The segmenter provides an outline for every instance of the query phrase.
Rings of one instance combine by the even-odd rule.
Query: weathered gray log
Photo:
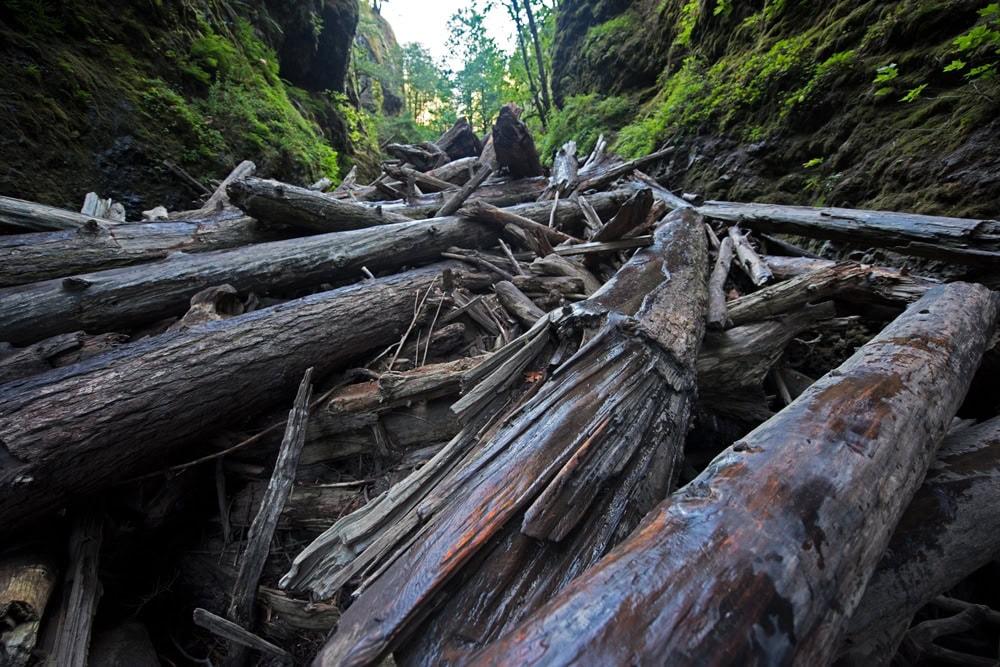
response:
[[[453,184],[408,167],[390,164],[383,164],[383,170],[388,174],[402,181],[412,179],[417,183],[421,185],[421,189],[430,192],[436,192],[453,189],[457,187]]]
[[[663,222],[654,248],[638,253],[601,292],[574,309],[588,341],[509,418],[504,411],[486,440],[414,510],[424,528],[383,571],[364,584],[364,591],[343,616],[337,632],[316,659],[319,664],[369,664],[394,647],[430,613],[447,582],[454,579],[462,592],[440,617],[443,627],[433,626],[427,637],[452,637],[451,628],[474,627],[484,641],[521,617],[614,544],[674,481],[694,391],[694,363],[704,324],[707,249],[700,217],[686,211]],[[463,659],[475,646],[463,641],[409,647],[429,665]],[[540,569],[546,576],[529,590],[516,584],[521,573]],[[548,339],[545,320],[525,338]],[[513,588],[496,590],[491,584],[513,577]],[[516,357],[528,343],[519,342],[507,353]],[[509,381],[503,365],[499,377]],[[484,604],[468,605],[470,599],[478,599]]]
[[[291,658],[287,651],[261,638],[238,625],[207,610],[199,608],[193,610],[192,619],[194,623],[220,637],[250,649],[262,652],[278,659],[283,664],[291,663]]]
[[[937,280],[913,275],[903,270],[884,267],[861,265],[866,268],[867,273],[862,284],[854,285],[846,283],[840,297],[850,301],[865,303],[908,304],[918,299],[929,289],[939,284]],[[764,258],[778,280],[786,280],[808,273],[831,268],[837,263],[832,260],[816,259],[811,258],[774,256],[769,255]]]
[[[252,161],[244,160],[233,169],[219,185],[213,193],[199,209],[191,211],[185,211],[170,215],[171,219],[188,220],[215,216],[231,205],[227,189],[231,182],[251,177],[255,171],[256,166]]]
[[[545,313],[533,301],[512,283],[508,281],[499,281],[494,287],[498,299],[505,309],[524,326],[531,328]]]
[[[709,283],[708,326],[713,329],[720,329],[728,327],[731,323],[728,313],[724,286],[728,276],[733,256],[733,242],[731,237],[727,236],[721,241],[717,257]]]
[[[287,421],[285,432],[265,495],[248,532],[245,548],[241,554],[227,614],[229,620],[249,630],[253,629],[254,620],[253,609],[261,576],[270,552],[270,546],[279,520],[295,480],[299,457],[304,443],[312,390],[312,366],[305,371]],[[245,652],[232,645],[226,662],[237,664],[247,661]]]
[[[535,202],[545,183],[543,178],[512,180],[508,178],[499,179],[494,177],[487,180],[469,196],[467,202],[482,201],[501,207],[508,207]],[[416,219],[433,217],[453,192],[448,191],[421,195],[413,202],[394,201],[390,202],[382,202],[383,210]],[[468,182],[468,177],[463,182]]]
[[[450,246],[474,247],[495,242],[496,233],[480,223],[458,217],[431,221],[414,221],[383,227],[328,234],[256,245],[220,252],[174,256],[163,262],[81,275],[0,290],[0,339],[19,345],[65,332],[81,330],[96,333],[136,326],[186,312],[190,298],[205,287],[227,283],[242,293],[249,290],[308,289],[320,284],[358,277],[362,266],[378,271],[435,261]]]
[[[9,197],[0,196],[0,231],[20,233],[26,231],[73,230],[84,225],[95,218],[64,209]]]
[[[455,213],[471,195],[493,172],[493,167],[489,165],[481,165],[473,176],[458,190],[449,197],[435,214],[435,217],[449,216]]]
[[[316,232],[331,232],[352,230],[406,221],[410,218],[373,207],[344,201],[324,194],[272,180],[251,178],[235,181],[228,186],[227,191],[233,203],[246,213],[262,222],[300,227]]]
[[[12,551],[9,547],[0,559],[0,633],[0,663],[10,667],[27,667],[34,659],[34,650],[38,639],[40,626],[56,584],[57,576],[56,558],[39,546],[23,546]]]
[[[738,225],[734,225],[729,228],[729,237],[733,241],[735,253],[740,267],[757,287],[762,286],[772,279],[772,273],[762,258],[750,244],[746,235],[739,229]]]
[[[680,208],[689,207],[690,203],[686,200],[674,194],[647,174],[641,171],[637,170],[632,173],[632,178],[641,183],[651,188],[655,197],[672,208]]]
[[[99,557],[103,536],[104,510],[98,505],[86,508],[75,521],[70,537],[69,562],[65,580],[65,591],[62,607],[59,611],[56,633],[48,664],[61,667],[86,667],[93,623],[98,603],[103,591],[98,575]]]
[[[587,174],[585,179],[579,182],[575,188],[576,192],[585,192],[591,189],[602,189],[617,179],[673,153],[676,148],[668,147],[637,159],[607,167],[603,167]]]
[[[553,160],[553,165],[549,183],[539,200],[548,200],[565,196],[569,194],[572,186],[576,184],[579,165],[577,157],[577,146],[575,141],[569,141],[560,148]]]
[[[622,207],[615,216],[594,233],[590,240],[594,242],[607,242],[617,240],[630,235],[645,222],[653,204],[653,198],[651,189],[646,188],[636,192]]]
[[[819,267],[729,302],[729,314],[734,324],[744,324],[777,314],[806,303],[822,299],[837,298],[855,302],[906,305],[915,301],[939,282],[915,277],[893,269],[885,269],[858,264],[854,262],[832,262],[806,259],[804,264]]]
[[[8,533],[80,496],[127,477],[156,470],[168,452],[193,441],[202,441],[214,430],[257,414],[289,395],[307,366],[316,365],[319,376],[369,349],[394,343],[413,316],[414,297],[439,281],[443,264],[307,297],[226,320],[205,324],[184,332],[168,333],[141,341],[80,364],[0,386],[0,515],[4,516],[0,531]]]
[[[0,287],[30,283],[80,273],[86,273],[165,259],[171,252],[197,253],[289,238],[290,234],[272,226],[261,226],[251,218],[232,213],[228,216],[205,220],[151,222],[114,225],[92,220],[75,230],[0,236]]]
[[[771,233],[781,233],[845,241],[859,246],[887,248],[899,253],[995,267],[1000,260],[1000,221],[964,219],[891,212],[797,206],[787,206],[709,201],[698,209],[707,217],[737,223],[751,229]]]
[[[916,491],[954,414],[963,399],[987,341],[996,326],[1000,296],[978,285],[955,283],[933,289],[844,364],[820,380],[784,410],[721,454],[700,476],[659,505],[622,544],[525,621],[476,657],[475,664],[614,664],[655,662],[665,664],[829,664],[837,649],[841,635],[907,503]]]
[[[386,146],[385,151],[405,162],[409,162],[422,171],[428,171],[439,167],[447,163],[451,159],[448,154],[432,142],[424,142],[417,144],[403,144],[391,143]]]
[[[514,208],[508,209],[501,209],[483,202],[476,202],[469,205],[463,210],[464,214],[472,219],[491,224],[495,227],[502,228],[509,224],[517,226],[531,233],[543,236],[552,244],[556,244],[568,241],[580,241],[557,229],[550,227],[525,216],[518,210]],[[533,211],[539,211],[535,207]]]
[[[862,667],[888,665],[915,613],[924,605],[1000,555],[1000,481],[1000,416],[980,424],[960,429],[946,438],[921,487],[911,502],[848,625],[838,664]]]
[[[583,281],[584,293],[589,296],[601,289],[602,284],[594,275],[579,262],[554,253],[544,257],[535,259],[531,265],[532,272],[545,275],[575,277]]]
[[[491,134],[497,162],[501,168],[506,169],[513,178],[534,177],[544,174],[532,134],[508,104],[499,109],[498,117],[493,125]]]

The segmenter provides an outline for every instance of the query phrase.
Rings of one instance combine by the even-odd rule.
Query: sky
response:
[[[411,42],[421,43],[427,47],[436,63],[446,62],[449,67],[457,68],[450,50],[447,46],[448,32],[447,26],[448,20],[458,9],[470,5],[469,0],[382,0],[381,15],[392,27],[398,43],[402,45]],[[488,14],[487,34],[496,39],[500,47],[508,51],[513,44],[513,28],[509,19],[501,11],[493,11]]]

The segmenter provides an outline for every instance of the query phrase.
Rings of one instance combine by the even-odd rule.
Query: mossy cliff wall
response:
[[[221,177],[243,158],[256,161],[259,173],[298,182],[342,174],[352,150],[344,85],[359,12],[357,0],[257,0],[235,3],[224,0],[163,0],[90,2],[82,0],[0,0],[0,193],[75,208],[90,189],[125,202],[131,218],[157,204],[183,209],[198,192],[162,163],[167,160],[204,182]]]
[[[985,0],[903,0],[899,2],[791,0],[735,2],[728,0],[563,0],[559,8],[553,67],[553,89],[571,123],[553,123],[563,134],[580,127],[591,139],[599,128],[616,129],[616,149],[629,156],[648,152],[668,142],[679,147],[675,158],[658,172],[672,187],[699,192],[711,198],[869,207],[987,217],[1000,217],[1000,76],[1000,9]],[[552,136],[548,145],[555,146],[564,137]]]

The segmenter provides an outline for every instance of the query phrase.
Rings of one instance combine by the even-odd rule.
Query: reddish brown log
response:
[[[813,385],[791,405],[720,455],[700,476],[656,508],[630,538],[514,630],[479,654],[475,664],[827,664],[900,516],[919,485],[947,427],[962,400],[997,320],[1000,296],[978,285],[956,283],[933,289],[844,364]]]
[[[707,250],[701,219],[687,210],[668,218],[659,229],[655,247],[639,252],[607,287],[575,310],[591,329],[586,342],[510,419],[502,415],[492,430],[496,433],[479,447],[455,473],[436,487],[415,511],[423,525],[420,536],[379,573],[343,616],[337,632],[318,657],[318,664],[354,665],[371,663],[398,644],[436,606],[445,584],[455,578],[464,582],[462,599],[482,601],[472,606],[459,601],[443,613],[441,635],[451,637],[448,627],[476,628],[484,640],[501,632],[605,552],[669,486],[674,478],[693,397],[694,363],[705,321]],[[426,651],[416,649],[429,664],[462,659],[472,646],[438,643]],[[492,584],[535,568],[545,576],[532,590],[494,589]],[[490,553],[504,553],[504,558],[491,558]]]

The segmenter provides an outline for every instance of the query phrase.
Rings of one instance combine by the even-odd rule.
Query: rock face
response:
[[[380,15],[372,11],[368,3],[364,1],[361,5],[359,25],[354,37],[356,59],[354,66],[356,85],[355,94],[360,105],[372,113],[379,113],[385,116],[397,116],[402,113],[404,105],[402,94],[403,79],[402,52],[391,27]]]
[[[268,10],[282,26],[283,36],[278,46],[281,74],[297,86],[313,92],[328,90],[344,92],[352,45],[359,18],[359,0],[327,0],[300,2],[283,2],[279,0],[267,0]]]
[[[993,139],[1000,128],[1000,77],[976,76],[977,68],[998,68],[1000,37],[980,44],[968,35],[996,35],[1000,19],[985,0],[931,0],[736,3],[729,0],[565,0],[559,6],[553,56],[553,90],[558,104],[569,106],[586,94],[622,100],[615,108],[634,108],[635,116],[619,133],[615,149],[629,156],[650,152],[668,142],[678,146],[673,158],[654,173],[672,188],[698,192],[711,198],[896,209],[922,213],[982,217],[1000,216],[1000,144]]]
[[[67,0],[62,3],[5,3],[0,13],[0,118],[0,194],[77,209],[89,190],[125,203],[130,219],[138,219],[142,211],[162,204],[172,209],[189,208],[202,191],[180,174],[184,171],[211,188],[211,179],[221,179],[244,158],[256,162],[259,174],[298,183],[339,176],[338,156],[352,151],[341,99],[332,99],[325,91],[343,92],[359,13],[358,0],[253,0],[237,3],[213,0],[196,3]]]

